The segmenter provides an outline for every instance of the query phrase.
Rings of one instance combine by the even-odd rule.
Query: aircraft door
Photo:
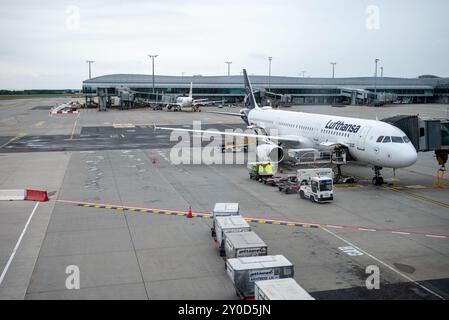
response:
[[[363,126],[361,132],[360,130],[357,134],[357,139],[356,146],[357,144],[357,149],[361,151],[365,151],[365,147],[367,137],[369,132],[371,128],[366,126]]]
[[[313,137],[314,143],[318,145],[320,142],[320,133],[318,128],[320,127],[317,125],[315,125],[313,131]]]

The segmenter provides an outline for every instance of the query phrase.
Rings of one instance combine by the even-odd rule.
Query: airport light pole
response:
[[[378,62],[381,60],[376,58],[375,61],[375,80],[374,78],[375,84],[375,88],[376,100],[377,98],[377,82],[378,66]]]
[[[383,78],[383,74],[384,68],[383,66],[380,67],[381,71],[381,78]]]
[[[226,61],[228,62],[224,62],[228,65],[228,76],[230,76],[230,65],[233,63],[230,61]]]
[[[147,55],[152,59],[152,91],[154,94],[155,90],[154,75],[154,59],[159,56],[157,55],[149,55],[151,54]]]
[[[305,78],[305,75],[306,71],[304,69],[302,72],[301,70],[302,77]]]
[[[332,78],[335,78],[335,65],[338,63],[334,62],[331,62],[333,72],[332,70]]]
[[[272,57],[268,57],[269,65],[269,91],[271,91],[271,65]]]
[[[89,79],[91,79],[91,64],[95,62],[96,61],[91,60],[87,60],[86,63],[88,63],[89,67]]]

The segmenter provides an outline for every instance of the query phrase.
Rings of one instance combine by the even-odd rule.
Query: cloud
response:
[[[192,74],[216,75],[227,73],[227,67],[223,61],[233,61],[231,72],[236,75],[244,67],[251,73],[266,74],[268,66],[267,57],[273,55],[273,74],[296,76],[303,69],[311,76],[330,76],[330,61],[338,61],[337,76],[366,76],[372,74],[374,57],[380,58],[388,74],[413,77],[422,73],[449,74],[449,66],[446,58],[449,54],[449,45],[446,40],[449,23],[446,14],[449,10],[449,1],[435,0],[430,3],[406,0],[380,1],[380,29],[373,32],[366,29],[366,9],[373,1],[347,0],[343,7],[339,1],[327,0],[239,1],[235,0],[221,1],[200,0],[187,2],[179,0],[123,1],[114,0],[80,1],[39,1],[3,0],[0,12],[0,62],[0,88],[9,87],[20,88],[44,86],[50,88],[79,88],[87,75],[86,59],[94,59],[93,75],[111,73],[151,73],[148,53],[160,54],[156,61],[156,73],[169,75]],[[431,51],[431,59],[426,59]]]

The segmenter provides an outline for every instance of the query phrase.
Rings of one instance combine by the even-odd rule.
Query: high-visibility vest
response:
[[[267,164],[269,165],[266,165],[265,169],[267,174],[270,175],[274,174],[273,173],[272,165],[271,164]]]
[[[259,165],[258,172],[258,174],[263,174],[263,170],[264,171],[263,165]]]

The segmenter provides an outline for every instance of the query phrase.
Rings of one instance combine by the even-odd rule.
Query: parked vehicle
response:
[[[266,181],[267,179],[272,178],[277,171],[277,164],[276,164],[269,162],[251,162],[247,164],[247,168],[249,172],[250,179],[253,179],[262,183]]]
[[[295,176],[286,176],[282,177],[274,177],[265,179],[264,183],[268,185],[270,185],[274,187],[279,186],[282,184],[290,182],[295,182],[297,181],[297,177]]]
[[[330,202],[334,200],[333,191],[333,170],[329,168],[323,169],[301,169],[297,171],[298,182],[300,186],[299,191],[299,195],[301,199],[308,199],[314,202],[321,203]]]
[[[300,188],[300,186],[298,183],[298,181],[296,177],[295,177],[296,179],[291,179],[293,180],[283,183],[279,184],[278,188],[280,192],[284,192],[286,194],[291,194],[298,193]]]

